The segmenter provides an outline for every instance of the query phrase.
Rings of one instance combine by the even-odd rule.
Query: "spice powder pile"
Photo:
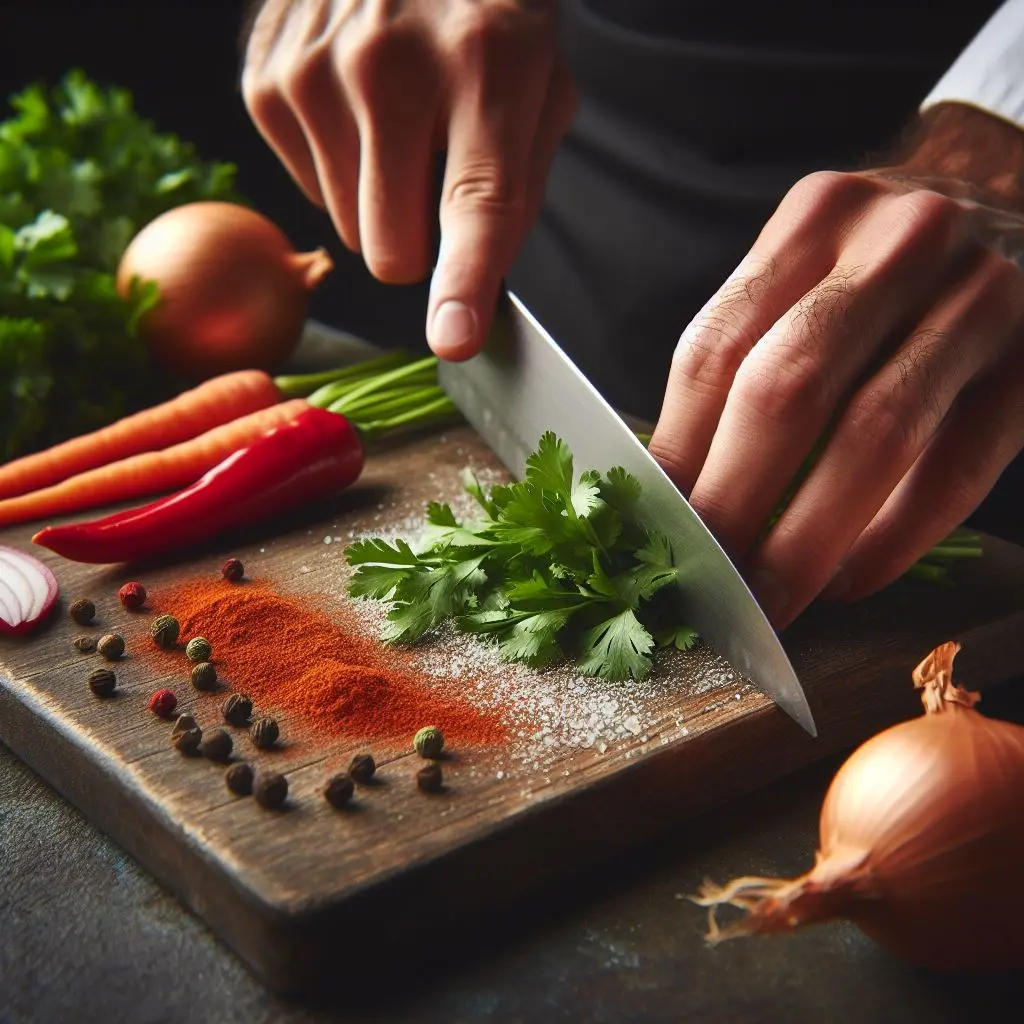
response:
[[[181,621],[183,637],[202,635],[214,646],[218,671],[232,689],[249,695],[259,708],[274,709],[288,718],[291,730],[324,736],[408,742],[423,724],[439,724],[454,745],[475,746],[501,743],[506,733],[498,715],[438,691],[437,681],[413,668],[401,652],[383,646],[355,617],[339,609],[329,615],[299,598],[282,596],[264,582],[254,581],[241,586],[223,580],[193,579],[158,594],[159,611],[173,614]],[[152,658],[175,657],[154,649]]]

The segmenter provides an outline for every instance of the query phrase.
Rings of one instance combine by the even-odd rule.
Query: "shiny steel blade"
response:
[[[770,697],[812,736],[817,730],[802,687],[777,636],[741,576],[703,522],[632,431],[562,351],[516,296],[510,294],[500,302],[493,329],[483,352],[465,363],[441,363],[439,380],[469,422],[515,477],[522,478],[528,455],[536,448],[542,434],[549,430],[565,440],[573,454],[576,470],[622,467],[639,479],[643,489],[638,509],[642,520],[669,537],[680,572],[678,583],[683,617],[721,655]]]

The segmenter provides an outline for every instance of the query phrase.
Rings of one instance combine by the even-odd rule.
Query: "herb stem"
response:
[[[405,351],[395,351],[384,355],[330,370],[315,373],[296,375],[283,375],[274,378],[274,382],[283,397],[290,398],[311,396],[319,389],[334,383],[369,377],[385,369],[406,363],[413,357]]]

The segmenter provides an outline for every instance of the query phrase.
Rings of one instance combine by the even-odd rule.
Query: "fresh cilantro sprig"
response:
[[[100,426],[165,396],[178,384],[152,365],[133,327],[157,299],[155,287],[143,285],[125,300],[117,295],[114,276],[119,260],[133,235],[152,219],[172,207],[203,199],[237,199],[232,164],[202,162],[192,147],[171,134],[161,133],[134,112],[130,93],[122,89],[102,89],[79,71],[70,72],[52,91],[35,84],[10,99],[14,115],[0,123],[0,423],[0,462]]]
[[[574,476],[573,457],[565,442],[548,432],[528,460],[523,481],[484,489],[469,470],[465,475],[466,490],[476,499],[482,514],[473,521],[459,522],[449,505],[433,502],[427,508],[427,529],[414,545],[400,539],[393,543],[377,538],[358,541],[346,547],[346,558],[356,568],[349,593],[390,603],[383,640],[393,643],[411,643],[449,620],[466,632],[494,639],[503,659],[541,667],[570,657],[582,673],[612,680],[640,679],[649,673],[656,644],[686,649],[696,642],[696,632],[673,621],[669,592],[678,575],[668,538],[644,527],[635,514],[640,482],[619,467],[603,475],[591,469]]]

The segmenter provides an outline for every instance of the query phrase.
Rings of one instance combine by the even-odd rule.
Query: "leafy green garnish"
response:
[[[678,578],[669,539],[644,527],[635,515],[640,483],[619,467],[604,476],[593,470],[574,476],[573,457],[564,441],[547,432],[528,461],[523,481],[485,490],[469,471],[464,478],[465,489],[480,505],[481,517],[460,523],[449,506],[434,502],[429,505],[427,530],[416,544],[372,538],[349,544],[345,556],[356,569],[349,590],[355,596],[386,600],[391,606],[383,638],[387,642],[410,643],[449,620],[468,633],[494,638],[503,659],[539,667],[570,657],[582,673],[612,680],[639,679],[649,673],[656,642],[686,650],[698,639],[694,630],[671,623],[670,602],[659,599]]]
[[[141,315],[159,299],[153,284],[137,286],[126,300],[116,294],[114,275],[121,256],[134,234],[156,216],[175,206],[203,199],[239,200],[234,191],[234,166],[200,161],[193,147],[171,134],[159,133],[133,111],[131,94],[123,89],[103,89],[74,70],[51,92],[36,84],[11,98],[14,115],[0,124],[0,423],[0,462],[98,427],[168,395],[180,384],[152,365],[134,329]]]

